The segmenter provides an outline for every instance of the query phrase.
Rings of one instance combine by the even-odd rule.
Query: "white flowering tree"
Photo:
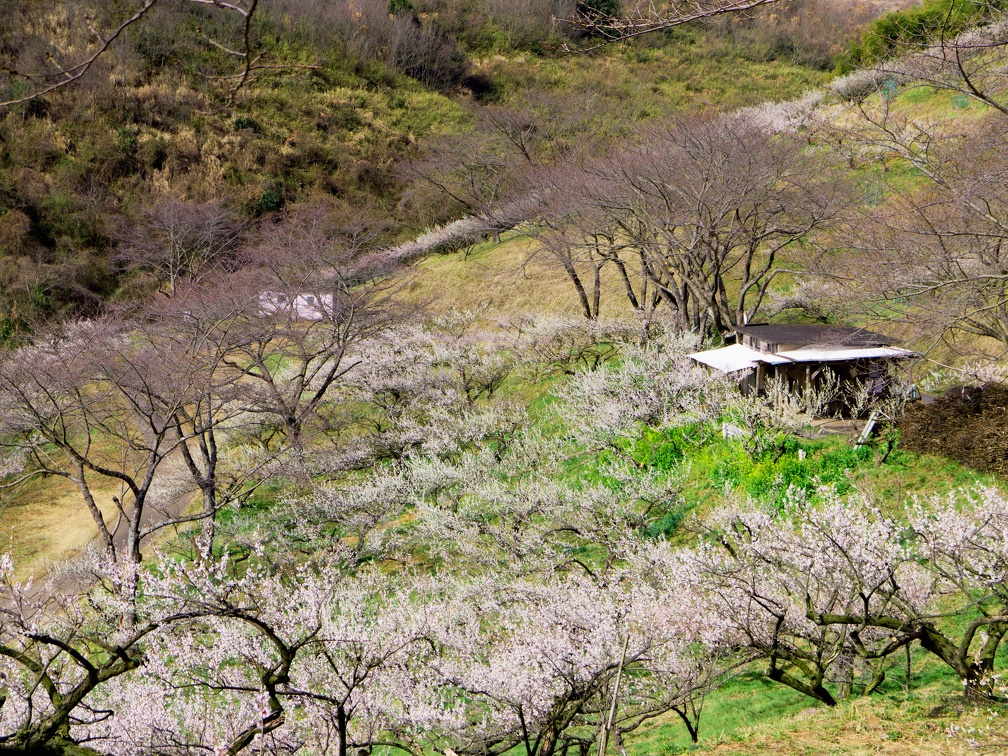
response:
[[[304,564],[267,559],[261,544],[252,544],[254,565],[245,569],[225,558],[215,563],[163,563],[160,574],[149,576],[144,585],[150,602],[176,612],[175,621],[162,627],[148,642],[146,664],[136,676],[118,679],[103,689],[97,701],[114,715],[76,730],[74,738],[98,743],[117,753],[190,753],[195,749],[235,754],[258,747],[273,751],[304,748],[312,752],[347,754],[353,749],[371,747],[384,738],[393,738],[400,705],[396,696],[409,648],[427,635],[429,622],[420,594],[424,585],[403,575],[390,578],[377,571],[347,572],[339,548]]]
[[[997,655],[1008,628],[1008,502],[999,491],[983,488],[965,497],[950,496],[946,501],[932,500],[928,506],[916,506],[911,512],[911,522],[918,557],[926,567],[937,591],[954,597],[959,614],[969,617],[969,623],[961,630],[942,625],[940,612],[918,615],[910,627],[899,629],[906,635],[917,635],[921,645],[960,675],[967,696],[1007,700],[996,667]],[[889,618],[882,612],[871,620],[876,627],[885,628]]]
[[[634,435],[644,423],[655,428],[666,428],[711,420],[738,402],[737,392],[729,381],[715,376],[687,356],[699,345],[694,337],[677,335],[664,329],[643,345],[623,344],[620,364],[611,370],[578,373],[557,392],[563,401],[559,410],[578,442],[592,449],[610,448],[620,452],[620,440]]]
[[[745,643],[768,662],[767,677],[833,706],[837,695],[826,687],[828,682],[838,682],[845,688],[850,659],[857,654],[870,659],[882,659],[903,645],[889,640],[879,645],[881,635],[870,626],[832,622],[830,617],[856,613],[891,612],[906,619],[913,612],[923,612],[930,597],[928,582],[913,562],[911,552],[900,542],[898,525],[861,501],[847,501],[834,497],[821,507],[796,501],[789,516],[780,517],[753,503],[725,508],[709,523],[711,542],[693,552],[699,568],[706,576],[719,613]],[[878,665],[876,677],[865,688],[870,692],[882,681],[882,667]]]
[[[728,508],[713,521],[711,533],[717,541],[693,552],[709,582],[721,614],[745,639],[745,643],[769,662],[767,676],[831,705],[836,695],[825,687],[830,680],[849,690],[849,667],[854,657],[869,663],[873,673],[864,690],[871,692],[883,681],[886,659],[915,641],[961,677],[967,696],[998,698],[996,654],[1008,629],[1004,578],[1008,563],[1005,541],[1008,505],[1000,494],[984,488],[964,501],[931,501],[913,508],[906,524],[886,516],[860,496],[845,500],[831,495],[821,507],[798,502],[784,518],[752,506]],[[963,628],[945,620],[952,615],[969,618]]]
[[[680,713],[695,741],[704,694],[719,683],[729,667],[720,651],[724,639],[714,627],[705,623],[694,593],[678,579],[672,584],[657,581],[642,589],[642,576],[631,569],[612,572],[604,582],[577,571],[541,580],[506,581],[485,579],[460,585],[453,593],[437,636],[441,651],[428,660],[435,703],[425,708],[426,726],[457,753],[500,754],[516,747],[543,756],[576,747],[585,754],[605,728],[620,736],[651,718],[670,711]],[[623,683],[616,689],[617,674]]]
[[[625,319],[593,318],[589,320],[559,315],[541,315],[517,321],[516,326],[523,344],[523,354],[537,376],[552,371],[567,375],[573,375],[582,371],[593,371],[620,355],[620,348],[632,339],[639,331],[639,324]]]
[[[425,329],[413,326],[398,326],[353,345],[348,357],[356,366],[346,376],[337,399],[341,408],[338,422],[341,427],[336,449],[327,462],[332,467],[367,467],[382,459],[401,459],[422,450],[432,454],[454,445],[453,424],[447,421],[462,407],[464,397],[436,353],[435,336]]]
[[[0,712],[0,747],[15,753],[49,752],[80,741],[73,728],[98,724],[109,719],[110,712],[96,705],[95,690],[112,681],[118,681],[144,664],[149,641],[159,628],[183,617],[166,613],[121,589],[136,584],[136,563],[110,560],[101,549],[91,550],[75,563],[51,574],[43,584],[16,580],[13,562],[7,554],[0,558],[0,678],[4,682]]]

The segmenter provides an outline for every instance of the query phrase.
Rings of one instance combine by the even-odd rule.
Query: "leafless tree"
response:
[[[521,101],[506,105],[490,104],[473,113],[474,126],[468,133],[432,139],[425,157],[407,165],[406,174],[414,183],[414,195],[423,202],[425,193],[432,193],[444,215],[444,200],[450,201],[454,214],[463,213],[481,220],[498,241],[500,231],[519,225],[539,213],[539,204],[549,201],[549,195],[556,187],[541,175],[544,167],[599,154],[625,126],[614,128],[609,114],[613,106],[588,92],[577,106],[548,93],[534,91],[525,95]]]
[[[638,314],[645,332],[660,302],[658,287],[653,283],[648,262],[642,247],[636,246],[626,232],[632,222],[628,213],[621,214],[605,200],[607,185],[600,181],[595,171],[596,165],[556,166],[542,175],[541,181],[549,188],[543,192],[538,228],[541,256],[557,265],[570,280],[577,294],[582,314],[588,319],[599,319],[602,303],[603,281],[606,272],[617,275],[629,305]]]
[[[511,218],[506,209],[519,192],[518,174],[527,167],[527,162],[518,150],[513,149],[510,141],[480,129],[473,132],[440,138],[424,158],[413,162],[407,168],[407,176],[414,180],[420,193],[433,191],[434,201],[443,205],[446,199],[453,207],[453,215],[465,214],[477,218],[499,238],[500,231],[512,226],[519,219]]]
[[[958,352],[978,350],[977,336],[1004,352],[1008,345],[1008,178],[1002,157],[1008,146],[1008,118],[994,108],[964,133],[898,110],[885,97],[859,103],[850,111],[855,117],[847,127],[832,126],[833,135],[857,165],[871,162],[884,168],[876,197],[856,214],[844,239],[847,250],[843,255],[827,255],[814,263],[817,271],[842,284],[850,301],[860,303],[863,310],[888,319],[902,315],[924,337],[933,343],[941,341]],[[909,165],[919,178],[905,187],[895,188],[885,182],[885,168]],[[893,313],[894,300],[903,304]]]
[[[375,3],[373,7],[374,13],[371,32],[377,31],[380,36],[381,59],[394,70],[400,71],[435,89],[448,90],[458,82],[465,72],[467,63],[459,51],[457,41],[445,34],[439,26],[428,19],[422,20],[412,15],[388,14],[387,3]],[[368,23],[357,27],[356,33],[368,33]]]
[[[693,22],[726,14],[743,13],[771,4],[778,0],[679,0],[657,3],[652,0],[638,0],[631,5],[619,8],[618,14],[595,10],[587,3],[583,4],[570,23],[573,28],[589,36],[594,41],[578,49],[593,49],[602,45],[672,28]]]
[[[383,325],[391,315],[391,304],[385,295],[390,285],[382,278],[376,257],[365,254],[376,240],[377,228],[359,220],[340,220],[318,207],[306,207],[289,213],[276,224],[265,227],[250,254],[251,263],[242,286],[236,280],[229,295],[243,305],[234,308],[242,313],[241,334],[224,362],[241,375],[249,393],[247,409],[261,419],[267,448],[276,440],[289,448],[304,449],[312,420],[320,420],[326,397],[341,377],[355,364],[344,360],[349,344]]]
[[[180,286],[200,282],[209,272],[225,270],[233,266],[242,231],[241,225],[217,202],[200,203],[163,199],[142,212],[142,220],[123,234],[119,249],[119,257],[130,267],[152,272],[158,282],[161,292],[173,297]]]
[[[622,152],[592,165],[579,193],[583,210],[566,223],[567,250],[580,250],[581,259],[599,267],[609,262],[618,272],[629,301],[636,311],[649,316],[659,301],[668,306],[681,330],[705,333],[723,332],[732,325],[749,322],[758,314],[780,269],[779,258],[787,247],[802,243],[832,222],[847,199],[840,175],[819,157],[809,154],[796,141],[773,137],[737,116],[710,119],[681,119],[667,129],[654,132]]]
[[[57,475],[75,483],[94,521],[105,557],[114,564],[138,565],[141,559],[141,540],[162,524],[151,521],[148,506],[154,496],[155,476],[176,445],[171,429],[171,414],[184,405],[191,377],[175,370],[171,355],[131,343],[127,325],[116,319],[75,324],[37,338],[35,344],[7,354],[0,369],[0,384],[6,409],[4,433],[11,451],[28,459],[24,475],[18,480],[43,475]],[[117,513],[109,525],[95,497],[95,479],[119,483],[121,491],[111,499]],[[131,582],[121,587],[127,596],[136,588],[134,574]]]
[[[240,348],[248,309],[259,305],[257,297],[232,297],[236,276],[224,276],[219,280],[201,287],[188,287],[171,300],[158,300],[142,308],[141,315],[134,323],[130,339],[164,355],[172,374],[183,373],[188,379],[182,401],[163,405],[162,412],[169,419],[177,451],[202,499],[199,552],[203,558],[209,558],[215,543],[217,513],[223,508],[248,495],[267,478],[282,468],[284,455],[255,453],[257,425],[248,413],[249,392],[242,381],[242,372],[234,369],[230,362]],[[156,387],[165,380],[164,375],[151,375],[150,380]],[[163,400],[174,395],[169,391],[157,394]]]

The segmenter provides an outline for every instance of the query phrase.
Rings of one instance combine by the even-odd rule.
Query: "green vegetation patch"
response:
[[[1004,1],[983,2],[948,0],[926,0],[920,4],[887,13],[867,27],[859,40],[851,42],[847,50],[836,57],[835,66],[838,73],[847,73],[859,67],[866,67],[906,50],[928,44],[940,34],[950,38],[970,27],[991,17],[991,13],[1006,8]]]

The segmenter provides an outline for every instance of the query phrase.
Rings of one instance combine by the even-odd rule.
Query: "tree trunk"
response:
[[[691,738],[693,744],[698,744],[698,722],[693,722],[684,709],[683,709],[674,706],[673,711],[678,714],[685,725]]]
[[[339,732],[339,737],[338,756],[347,756],[347,729],[348,719],[344,705],[338,705],[337,710],[337,724]]]
[[[788,686],[831,707],[836,706],[837,701],[829,691],[824,688],[820,679],[810,683],[805,683],[780,669],[775,666],[767,670],[767,675],[770,679]]]
[[[200,487],[203,503],[203,519],[201,527],[201,540],[200,555],[205,560],[210,560],[213,555],[213,546],[215,538],[216,514],[216,487],[211,476],[211,481]]]
[[[537,756],[554,756],[558,738],[557,728],[555,723],[549,723],[541,734],[539,749]]]
[[[112,535],[105,524],[103,516],[93,497],[85,477],[84,464],[78,463],[76,467],[76,474],[73,480],[78,486],[87,507],[95,523],[99,533],[99,537],[108,559],[114,561],[116,557],[114,544]]]
[[[577,292],[582,311],[585,318],[590,320],[593,318],[591,306],[587,293],[578,273],[572,264],[565,264],[564,267]]]

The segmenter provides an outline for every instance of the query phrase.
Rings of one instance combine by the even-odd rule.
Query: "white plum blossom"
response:
[[[796,100],[776,102],[766,102],[757,106],[742,109],[738,114],[743,119],[773,134],[794,134],[814,122],[819,116],[818,109],[825,97],[823,90],[809,90]]]
[[[733,388],[727,380],[712,376],[710,372],[687,356],[698,347],[695,337],[668,333],[652,338],[644,346],[625,345],[619,365],[610,370],[578,373],[558,392],[562,402],[559,410],[570,425],[577,440],[590,447],[610,447],[615,439],[630,434],[642,423],[658,428],[680,426],[717,417],[734,398]]]

